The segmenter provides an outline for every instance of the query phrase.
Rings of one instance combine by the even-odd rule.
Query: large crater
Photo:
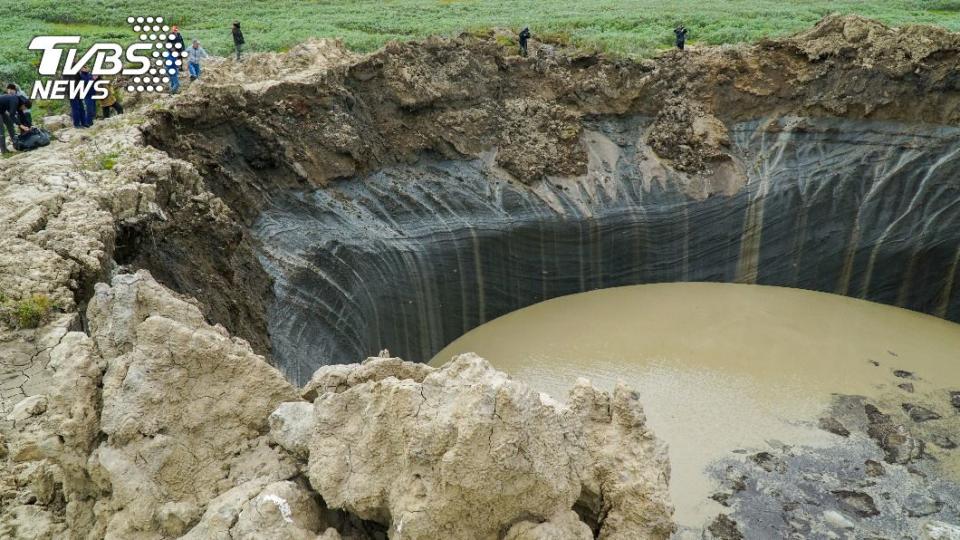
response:
[[[955,288],[960,236],[960,195],[953,180],[960,172],[960,160],[954,159],[960,130],[832,120],[779,120],[773,124],[741,123],[733,128],[735,153],[744,166],[744,185],[730,193],[704,194],[657,164],[646,147],[637,146],[647,122],[639,118],[590,121],[584,137],[590,149],[590,172],[584,177],[553,179],[531,187],[502,179],[488,160],[454,161],[425,157],[417,163],[392,167],[321,190],[287,193],[261,214],[254,227],[262,262],[274,280],[268,323],[275,358],[289,376],[304,382],[320,364],[351,362],[384,349],[410,360],[425,361],[454,339],[490,319],[549,298],[619,285],[680,281],[744,282],[826,291],[900,306],[956,320],[960,319],[960,288]]]
[[[372,55],[356,56],[328,43],[312,44],[264,65],[263,79],[251,82],[229,69],[180,97],[176,109],[158,110],[144,130],[148,142],[193,164],[224,211],[193,201],[167,201],[168,219],[121,235],[122,262],[148,268],[164,283],[203,302],[207,316],[244,337],[300,383],[322,364],[353,362],[381,351],[423,362],[464,332],[500,315],[556,296],[621,285],[677,281],[760,283],[824,291],[895,305],[960,321],[960,145],[960,85],[947,48],[960,46],[954,34],[943,35],[944,48],[903,56],[925,37],[857,19],[829,18],[807,34],[751,47],[713,50],[689,56],[673,53],[642,63],[541,50],[536,58],[520,59],[491,41],[469,37],[390,46]]]

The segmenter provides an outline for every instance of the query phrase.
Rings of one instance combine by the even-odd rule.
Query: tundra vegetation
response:
[[[228,0],[201,5],[187,0],[170,0],[161,4],[148,0],[100,1],[0,0],[5,15],[0,21],[0,79],[32,83],[39,56],[26,48],[32,37],[42,34],[78,34],[90,40],[128,40],[132,34],[125,22],[128,16],[163,16],[168,23],[180,26],[186,40],[199,39],[210,54],[225,55],[233,48],[228,26],[234,20],[242,20],[248,51],[282,51],[310,37],[340,37],[350,49],[371,52],[388,41],[480,31],[495,27],[516,28],[529,25],[537,37],[628,56],[649,56],[672,45],[672,28],[681,22],[690,29],[688,43],[712,45],[754,41],[761,38],[783,36],[808,28],[827,13],[860,14],[894,26],[919,23],[940,25],[955,31],[960,29],[960,0],[802,0],[787,2],[776,0],[679,0],[667,3],[651,0],[333,0],[323,1],[278,0],[267,2]]]

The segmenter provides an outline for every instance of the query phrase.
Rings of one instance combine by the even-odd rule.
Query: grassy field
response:
[[[433,34],[448,35],[494,27],[531,27],[535,37],[546,35],[578,45],[631,56],[644,56],[671,45],[673,27],[681,21],[690,29],[689,42],[711,44],[734,43],[787,34],[808,27],[824,15],[835,12],[863,14],[893,25],[927,22],[960,31],[960,0],[676,0],[672,2],[645,0],[272,0],[167,1],[135,0],[0,0],[0,81],[13,80],[25,85],[33,82],[38,55],[25,48],[34,35],[76,33],[92,40],[131,41],[132,31],[124,24],[127,16],[163,16],[170,23],[179,25],[186,40],[199,39],[211,54],[227,55],[232,47],[229,28],[234,18],[242,21],[248,50],[283,50],[311,36],[338,36],[352,49],[370,51],[390,40],[405,40]]]

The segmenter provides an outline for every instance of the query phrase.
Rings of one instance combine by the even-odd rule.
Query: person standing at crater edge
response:
[[[527,47],[531,34],[528,27],[524,27],[522,31],[519,34],[519,38],[520,52],[523,57],[528,57],[528,49]]]
[[[77,94],[69,96],[69,102],[71,110],[71,118],[75,128],[82,128],[86,118],[86,114],[81,96]],[[79,82],[80,78],[79,73],[68,77]]]
[[[673,30],[676,36],[676,45],[679,50],[684,50],[687,30],[682,24],[677,27]]]
[[[239,62],[241,58],[242,47],[245,42],[242,32],[240,28],[240,21],[234,21],[232,29],[232,35],[235,46],[236,54],[236,58]]]
[[[169,37],[169,41],[172,45],[174,54],[177,54],[181,51],[185,50],[185,43],[177,25],[171,26],[171,33]],[[178,72],[183,72],[183,61],[177,67]]]
[[[187,49],[188,55],[188,63],[190,76],[190,80],[193,81],[199,78],[201,73],[201,60],[209,56],[201,46],[198,40],[193,40],[191,47]]]
[[[178,60],[177,54],[168,50],[164,54],[164,66],[169,78],[170,94],[174,95],[178,93],[180,88],[179,73],[176,63]]]
[[[89,66],[85,65],[80,69],[77,79],[86,83],[83,88],[83,92],[80,97],[83,104],[83,112],[82,127],[89,128],[93,126],[96,116],[97,105],[94,99],[94,77],[90,71]]]

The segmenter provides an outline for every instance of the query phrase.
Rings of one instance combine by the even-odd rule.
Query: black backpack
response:
[[[51,138],[49,133],[45,130],[41,128],[33,127],[27,132],[18,136],[14,143],[14,148],[19,151],[28,151],[49,145]]]

